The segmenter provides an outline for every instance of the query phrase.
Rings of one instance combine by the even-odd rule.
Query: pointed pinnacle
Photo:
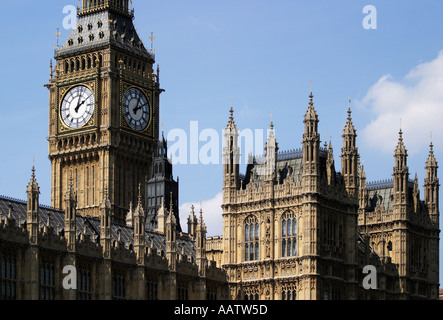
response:
[[[174,212],[173,211],[173,198],[172,200],[173,196],[173,194],[174,193],[170,192],[170,213]]]
[[[141,191],[141,184],[139,184],[138,189],[138,204],[140,205],[142,201],[141,198],[142,200]]]
[[[200,223],[203,224],[203,211],[201,207],[200,212]]]

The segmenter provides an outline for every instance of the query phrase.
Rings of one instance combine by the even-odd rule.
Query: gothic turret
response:
[[[171,195],[171,201],[168,214],[166,218],[165,228],[166,236],[166,253],[167,259],[169,263],[169,270],[176,273],[177,263],[177,248],[176,244],[177,232],[176,226],[177,222],[173,211],[172,194]]]
[[[39,210],[39,193],[40,195],[39,187],[36,180],[35,172],[35,168],[33,165],[31,179],[28,185],[27,190],[27,229],[29,233],[30,244],[34,245],[38,244],[39,220],[38,212]]]
[[[359,182],[359,213],[364,212],[366,208],[368,205],[368,193],[366,181],[366,175],[363,164],[360,169]]]
[[[394,203],[399,204],[408,204],[408,195],[407,188],[408,190],[409,171],[408,164],[407,166],[408,154],[405,145],[403,141],[403,131],[400,129],[397,147],[396,147],[394,155],[395,160],[394,175]],[[406,213],[403,211],[402,215]]]
[[[439,180],[437,175],[438,165],[434,155],[434,151],[432,141],[430,147],[429,156],[425,166],[426,172],[426,177],[424,186],[425,198],[425,204],[427,205],[429,214],[432,221],[434,221],[438,226],[439,222]]]
[[[103,252],[104,258],[109,260],[111,257],[111,246],[112,242],[111,229],[111,220],[112,216],[111,209],[111,204],[108,195],[107,189],[106,188],[103,201],[100,207],[100,217],[101,221],[100,236],[100,240]]]
[[[395,150],[394,159],[395,157],[395,166],[393,170],[394,184],[394,205],[400,206],[401,209],[396,212],[396,214],[399,214],[402,219],[406,219],[406,212],[408,201],[408,192],[409,170],[407,164],[407,158],[408,154],[403,140],[403,132],[400,128],[398,144]]]
[[[352,114],[350,105],[349,105],[347,122],[343,131],[343,145],[341,157],[342,159],[342,172],[348,194],[352,197],[357,197],[358,179],[358,151],[356,147],[356,138],[357,136],[356,131],[352,122]]]
[[[301,246],[304,255],[314,256],[318,254],[318,235],[320,234],[319,217],[320,168],[320,136],[318,130],[318,126],[319,120],[314,107],[313,95],[311,90],[309,106],[304,118],[305,131],[303,137],[303,172],[302,176],[303,194],[303,216],[307,217],[304,228],[309,231],[304,237]],[[316,264],[315,260],[307,263],[309,263]]]
[[[207,264],[206,251],[206,239],[207,229],[203,219],[203,212],[201,208],[200,213],[200,219],[199,219],[196,231],[196,248],[197,252],[196,255],[197,265],[199,269],[199,273],[201,277],[206,277],[206,268]]]
[[[305,190],[314,191],[318,190],[318,185],[320,173],[319,153],[320,149],[320,136],[318,130],[319,119],[314,107],[313,96],[312,90],[309,97],[310,99],[309,105],[304,118],[305,131],[303,137],[303,174]]]
[[[69,187],[65,197],[65,237],[67,240],[68,252],[75,252],[76,236],[77,231],[76,224],[76,218],[77,198],[76,194],[74,190],[73,181],[71,176]]]
[[[238,139],[239,135],[237,127],[234,120],[234,111],[232,105],[230,111],[230,116],[229,121],[224,133],[225,141],[225,146],[223,149],[223,164],[224,172],[223,181],[224,205],[232,202],[234,198],[235,191],[239,188],[239,173],[240,153],[238,145]]]
[[[277,178],[277,167],[278,153],[279,147],[278,149],[278,144],[275,137],[274,125],[272,121],[271,121],[269,133],[265,148],[266,157],[265,170],[264,174],[267,181],[275,182]]]
[[[139,194],[138,199],[137,206],[134,212],[133,220],[134,236],[134,250],[136,254],[137,260],[138,265],[144,265],[145,261],[144,262],[146,244],[145,233],[145,213],[142,204],[142,199],[140,191],[140,186],[139,188]]]
[[[191,213],[187,221],[188,227],[188,234],[193,238],[195,238],[196,234],[197,227],[198,221],[196,216],[195,215],[195,208],[192,204],[191,211]]]

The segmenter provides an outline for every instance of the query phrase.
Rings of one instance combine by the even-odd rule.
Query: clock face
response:
[[[93,114],[94,110],[95,99],[93,94],[89,88],[85,86],[76,86],[69,90],[65,96],[62,102],[61,109],[61,117],[64,124],[68,127],[72,129],[77,129],[82,127],[87,124],[90,120]]]
[[[123,112],[125,119],[127,123],[133,130],[140,131],[146,129],[149,123],[150,119],[150,109],[147,97],[145,95],[142,91],[136,88],[130,88],[125,94],[123,98]]]

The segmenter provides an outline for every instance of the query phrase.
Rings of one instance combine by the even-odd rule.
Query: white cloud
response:
[[[362,131],[363,141],[369,145],[388,153],[392,153],[397,143],[401,120],[405,143],[410,155],[420,152],[424,147],[428,148],[431,131],[435,141],[443,141],[443,135],[443,81],[443,50],[435,60],[418,65],[405,76],[401,81],[397,81],[390,75],[383,76],[379,81],[370,88],[360,104],[376,117]]]
[[[203,219],[207,227],[207,236],[221,236],[223,231],[223,224],[222,209],[221,207],[223,199],[223,194],[219,192],[214,198],[207,200],[202,201]],[[190,214],[192,205],[196,206],[195,207],[195,214],[198,218],[200,214],[200,201],[195,202],[191,202],[185,203],[180,206],[180,220],[183,231],[187,233],[187,220]]]

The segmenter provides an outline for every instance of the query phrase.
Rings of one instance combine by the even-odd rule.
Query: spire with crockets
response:
[[[342,135],[343,141],[343,145],[341,157],[342,157],[342,172],[347,190],[349,195],[353,197],[357,197],[358,181],[358,161],[359,159],[358,150],[356,146],[356,138],[357,136],[355,128],[352,121],[351,100],[349,97],[348,116],[347,121]]]
[[[431,140],[429,154],[425,167],[426,175],[424,187],[425,197],[425,202],[428,208],[429,214],[431,219],[439,226],[439,180],[437,174],[438,168],[438,164],[435,157],[434,152],[434,146]]]
[[[239,174],[240,154],[240,150],[238,146],[238,142],[239,134],[237,127],[234,120],[234,109],[231,101],[230,114],[228,124],[224,132],[225,144],[223,151],[223,157],[224,179],[223,185],[224,195],[224,202],[227,203],[233,200],[233,192],[239,188]]]

